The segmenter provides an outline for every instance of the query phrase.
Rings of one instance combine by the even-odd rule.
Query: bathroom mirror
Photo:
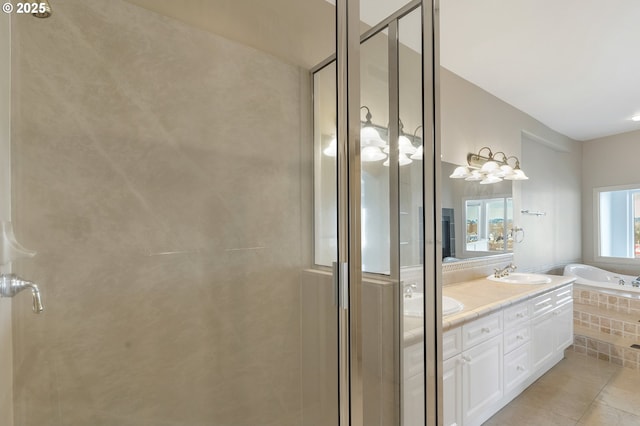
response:
[[[513,209],[512,182],[505,180],[494,184],[482,185],[477,182],[448,178],[458,165],[442,161],[441,174],[442,225],[443,263],[454,262],[474,258],[505,254],[513,251]]]

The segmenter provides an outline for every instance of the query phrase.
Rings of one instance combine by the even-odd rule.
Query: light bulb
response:
[[[373,162],[382,160],[388,157],[383,153],[382,153],[379,147],[373,146],[367,146],[361,149],[361,162]]]
[[[335,137],[330,140],[330,141],[329,145],[323,150],[324,155],[331,157],[336,157],[337,153],[337,141]]]
[[[471,173],[467,167],[463,166],[458,166],[454,171],[449,177],[454,179],[458,179],[470,177]]]

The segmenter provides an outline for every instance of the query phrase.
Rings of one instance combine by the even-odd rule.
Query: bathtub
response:
[[[575,283],[578,284],[606,289],[622,291],[640,294],[640,287],[634,287],[631,282],[639,277],[614,273],[592,266],[580,264],[569,264],[564,269],[564,276],[576,277]],[[624,285],[620,283],[622,279]]]

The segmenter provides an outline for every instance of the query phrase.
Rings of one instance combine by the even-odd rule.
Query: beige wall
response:
[[[528,132],[549,143],[557,146],[561,149],[569,149],[575,141],[551,129],[540,122],[468,81],[463,79],[445,68],[441,68],[440,80],[442,131],[442,160],[456,164],[466,164],[466,156],[468,152],[477,152],[482,146],[489,146],[495,151],[503,151],[508,154],[519,156],[520,152],[522,131]],[[526,158],[521,160],[526,165]]]
[[[0,221],[10,221],[11,204],[10,121],[11,116],[10,75],[11,66],[10,51],[10,16],[3,13],[0,16]],[[13,425],[12,382],[12,364],[11,300],[12,299],[0,298],[0,424],[9,426]],[[8,272],[8,265],[0,265],[0,272]]]
[[[546,217],[547,223],[558,229],[574,229],[575,225],[580,223],[580,179],[576,179],[581,172],[577,162],[581,156],[581,144],[551,129],[528,115],[446,69],[441,67],[440,83],[442,140],[441,144],[442,160],[456,164],[466,164],[466,157],[469,152],[476,152],[484,146],[489,146],[494,152],[503,151],[508,155],[517,155],[520,159],[523,170],[534,172],[534,177],[528,181],[514,183],[514,223],[525,228],[527,240],[514,248],[514,260],[521,269],[545,271],[567,259],[580,259],[581,235],[572,230],[569,236],[564,232],[557,238],[565,238],[560,249],[553,254],[547,253],[543,259],[533,255],[538,251],[546,250],[546,245],[529,238],[539,231],[538,226],[520,214],[522,208],[556,211]],[[576,175],[559,186],[556,178],[564,178],[564,172],[557,174],[547,167],[555,152],[567,153],[556,158],[567,158],[569,173]],[[523,152],[524,139],[541,147],[529,152]],[[541,148],[550,151],[544,155],[532,155]],[[536,199],[545,202],[533,202],[534,206],[524,203]],[[546,170],[547,174],[537,172]]]
[[[70,0],[56,3],[53,16],[46,20],[14,15],[13,157],[14,211],[18,241],[39,252],[36,258],[17,262],[15,271],[40,283],[46,310],[41,316],[32,315],[27,294],[14,299],[15,416],[17,425],[155,425],[160,426],[245,425],[299,425],[301,421],[299,276],[309,260],[308,213],[302,203],[309,195],[308,164],[301,161],[302,120],[304,72],[273,57],[120,1]]]
[[[597,225],[594,221],[594,205],[593,192],[594,188],[612,186],[635,184],[640,186],[640,176],[638,172],[638,160],[640,156],[640,131],[629,132],[584,142],[582,174],[583,248],[583,256],[584,262],[610,269],[614,268],[615,272],[634,274],[638,274],[638,269],[630,265],[612,263],[598,264],[595,260],[595,245]]]
[[[578,141],[571,145],[568,151],[554,149],[524,136],[522,147],[522,155],[527,164],[526,171],[530,180],[518,183],[521,195],[520,204],[522,209],[546,214],[542,216],[521,214],[518,225],[524,229],[524,240],[515,247],[514,260],[519,269],[540,272],[552,272],[561,274],[565,264],[581,261],[582,256],[581,237],[581,162],[582,158],[581,145]]]

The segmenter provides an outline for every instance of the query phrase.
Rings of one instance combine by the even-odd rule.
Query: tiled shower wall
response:
[[[14,265],[19,274],[40,283],[46,310],[41,316],[32,315],[30,296],[22,293],[14,299],[14,362],[16,426],[152,425],[157,426],[249,425],[299,425],[301,421],[299,272],[309,263],[305,203],[310,167],[301,167],[302,103],[305,73],[266,54],[147,11],[120,0],[66,0],[53,3],[53,17],[43,20],[13,14],[13,205],[18,240],[39,255]]]

